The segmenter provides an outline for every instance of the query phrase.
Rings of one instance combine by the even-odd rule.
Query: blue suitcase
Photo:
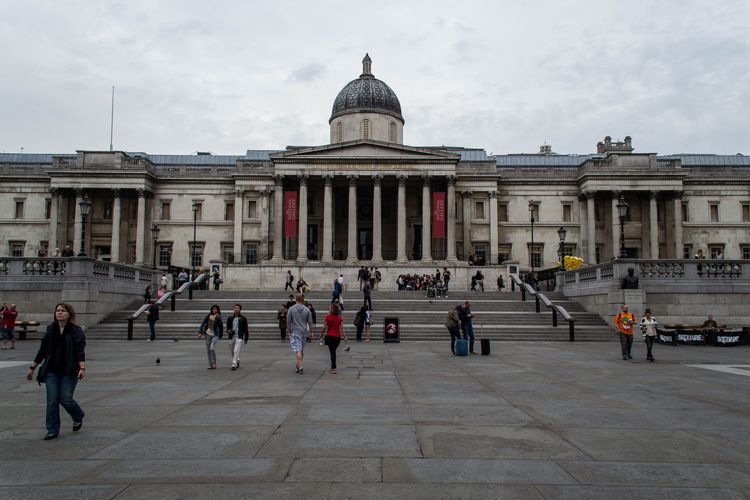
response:
[[[455,344],[454,351],[455,349],[455,355],[460,356],[468,356],[468,349],[469,345],[468,340],[464,339],[456,339]]]

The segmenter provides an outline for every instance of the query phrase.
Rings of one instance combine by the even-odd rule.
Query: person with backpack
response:
[[[461,337],[459,312],[461,308],[461,304],[449,309],[449,312],[445,325],[449,332],[451,337],[451,351],[455,356],[455,341]]]

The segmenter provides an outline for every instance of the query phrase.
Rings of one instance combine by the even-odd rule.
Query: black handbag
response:
[[[45,361],[39,368],[36,379],[39,385],[42,385],[45,381],[47,368],[47,364]]]

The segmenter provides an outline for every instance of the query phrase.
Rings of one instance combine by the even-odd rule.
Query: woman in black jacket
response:
[[[209,365],[208,369],[216,369],[216,345],[223,335],[223,321],[221,317],[220,308],[215,304],[211,306],[209,314],[205,317],[200,326],[198,331],[199,337],[205,338],[207,354]]]
[[[73,432],[79,431],[83,425],[84,412],[73,398],[74,391],[79,380],[85,377],[85,335],[81,327],[75,324],[76,313],[69,304],[60,303],[55,306],[55,321],[48,326],[44,335],[38,352],[26,375],[27,380],[32,380],[36,367],[43,362],[37,380],[45,383],[47,399],[46,410],[46,427],[47,433],[43,440],[50,440],[58,437],[60,426],[59,405],[63,406],[73,420]]]

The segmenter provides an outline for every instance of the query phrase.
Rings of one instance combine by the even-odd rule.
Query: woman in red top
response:
[[[335,375],[336,371],[336,351],[342,339],[348,344],[348,340],[344,332],[343,325],[343,319],[340,313],[338,305],[334,303],[331,306],[329,312],[325,317],[322,335],[325,335],[325,343],[329,348],[331,360],[331,368],[330,372]]]

